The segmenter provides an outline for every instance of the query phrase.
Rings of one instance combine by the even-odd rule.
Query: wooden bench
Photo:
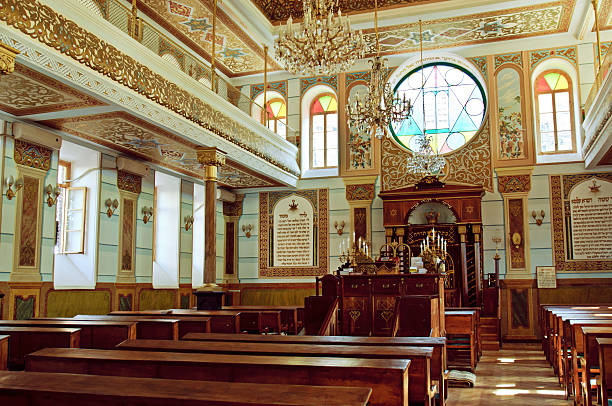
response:
[[[606,406],[609,404],[609,398],[612,398],[610,391],[612,390],[612,339],[608,338],[598,338],[596,339],[599,349],[599,360],[601,379],[601,394],[602,404]]]
[[[77,328],[60,328],[38,327],[12,327],[0,326],[0,334],[10,336],[10,340],[8,343],[9,354],[8,363],[9,368],[15,370],[19,370],[24,368],[25,355],[47,347],[70,348],[80,348],[80,341],[81,329]]]
[[[44,320],[89,320],[98,321],[102,320],[115,321],[132,322],[136,323],[136,337],[143,339],[153,339],[178,340],[179,336],[178,326],[179,320],[162,318],[157,319],[126,316],[89,315],[78,315],[73,318],[47,318]]]
[[[433,347],[430,376],[432,380],[437,381],[441,399],[445,399],[446,393],[445,370],[446,372],[446,338],[442,337],[370,337],[348,336],[282,336],[273,335],[269,336],[240,334],[217,334],[213,333],[205,334],[192,333],[184,336],[182,340],[205,341],[244,342],[251,343],[273,343],[296,344],[341,345],[372,346],[392,346]]]
[[[8,368],[9,346],[9,336],[7,335],[0,335],[0,370],[7,370]]]
[[[118,345],[118,349],[131,350],[169,352],[207,353],[247,355],[318,357],[331,357],[377,359],[411,359],[411,365],[409,371],[409,399],[411,403],[430,405],[435,392],[431,386],[430,371],[430,365],[433,347],[383,346],[322,345],[312,344],[282,344],[243,342],[238,345],[234,342],[208,341],[209,342],[194,341],[133,340],[127,340]]]
[[[612,338],[612,324],[608,327],[595,327],[585,326],[581,327],[583,357],[578,359],[577,366],[582,372],[581,388],[584,394],[583,399],[586,405],[590,406],[593,404],[591,392],[591,379],[595,377],[594,374],[599,375],[599,349],[597,343],[597,338]]]
[[[370,397],[371,389],[362,387],[318,386],[218,382],[141,378],[134,377],[96,376],[80,374],[25,372],[12,372],[2,371],[0,375],[0,404],[24,406],[59,405],[99,406],[108,405],[135,406],[248,406],[267,406],[271,405],[302,406],[321,404],[332,406],[367,406]]]
[[[282,332],[281,317],[281,311],[263,310],[261,311],[241,311],[240,316],[240,331],[243,332],[258,334],[267,333],[274,333],[279,334]]]
[[[106,317],[136,317],[142,319],[146,318],[159,319],[172,319],[179,320],[178,327],[178,332],[179,338],[189,333],[210,333],[210,317],[197,317],[189,316],[171,315],[167,313],[159,313],[151,314],[148,312],[137,313],[139,314],[135,316],[129,315],[119,315],[115,314],[103,315],[95,315],[101,320],[105,320]],[[89,315],[80,315],[73,317],[78,320],[82,317],[92,317]],[[126,313],[132,313],[131,311]]]
[[[445,314],[448,312],[460,311],[471,310],[475,311],[475,324],[476,328],[475,337],[476,346],[477,362],[482,355],[482,332],[480,314],[482,310],[478,307],[445,307]]]
[[[178,379],[188,377],[195,380],[281,384],[372,387],[371,405],[408,406],[408,371],[410,360],[355,359],[324,357],[284,357],[262,356],[129,351],[115,351],[91,349],[67,349],[47,348],[26,356],[26,370],[36,372],[60,372],[104,375]]]
[[[127,339],[136,339],[136,323],[132,322],[128,322],[101,320],[97,321],[89,320],[76,320],[72,319],[64,320],[50,320],[32,319],[30,320],[0,320],[0,326],[9,327],[35,327],[58,328],[77,328],[81,329],[80,336],[80,344],[81,348],[113,349],[119,343]]]
[[[304,306],[267,306],[263,305],[257,306],[252,306],[240,305],[238,306],[223,306],[223,310],[253,311],[280,311],[281,323],[281,330],[290,334],[298,334],[299,330],[298,329],[299,325],[298,318],[298,310]]]
[[[210,331],[220,333],[240,333],[240,315],[241,311],[217,310],[201,311],[197,311],[181,309],[168,309],[170,310],[150,311],[117,311],[109,313],[109,315],[138,316],[161,316],[161,315],[169,317],[179,316],[186,317],[205,317],[210,318]]]
[[[476,333],[476,310],[453,310],[451,311],[445,311],[445,320],[447,344],[447,353],[449,366],[455,368],[465,368],[474,371],[477,360]]]

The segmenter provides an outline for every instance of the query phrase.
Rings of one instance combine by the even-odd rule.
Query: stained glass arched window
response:
[[[338,166],[338,106],[336,97],[330,93],[318,95],[314,100],[310,108],[311,120],[310,147],[311,145],[310,164],[310,168],[329,168]]]
[[[535,81],[535,90],[539,152],[543,154],[576,152],[574,132],[572,83],[570,78],[563,72],[555,70],[553,71],[546,71],[539,75]]]
[[[476,78],[468,71],[456,65],[445,63],[431,63],[418,68],[410,72],[399,81],[395,89],[396,94],[401,98],[404,96],[410,99],[413,105],[411,116],[402,122],[392,125],[391,133],[400,144],[409,150],[416,150],[417,136],[425,134],[431,136],[431,145],[434,151],[442,155],[449,153],[465,145],[472,139],[479,129],[483,121],[486,108],[486,98],[484,90]]]
[[[279,135],[286,137],[286,128],[287,112],[286,105],[284,100],[279,98],[275,98],[267,102],[266,108],[267,120],[268,120],[267,125],[269,129]],[[264,120],[264,114],[262,111],[262,123]]]

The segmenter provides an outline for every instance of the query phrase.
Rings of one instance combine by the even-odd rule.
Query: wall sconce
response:
[[[242,230],[245,234],[246,237],[249,238],[251,237],[251,232],[253,227],[251,224],[247,224],[242,226]]]
[[[52,184],[48,184],[45,188],[45,192],[47,196],[46,202],[49,208],[56,204],[57,199],[60,193],[60,191],[59,187],[55,186],[55,188]]]
[[[143,223],[146,224],[147,224],[153,215],[153,208],[151,207],[144,206],[141,208],[141,212],[143,216]]]
[[[345,222],[343,221],[342,220],[339,224],[336,220],[334,223],[334,226],[336,230],[338,235],[342,235],[345,226]]]
[[[6,192],[6,196],[8,200],[12,200],[15,196],[18,191],[23,187],[23,179],[20,178],[15,182],[14,178],[11,174],[6,180],[6,184],[7,188]],[[15,190],[12,189],[13,184],[15,186]]]
[[[112,216],[118,207],[119,203],[117,199],[111,200],[110,198],[105,201],[105,206],[107,207],[107,211],[106,213],[109,218],[112,217]]]
[[[532,211],[532,216],[534,219],[537,225],[540,226],[542,225],[545,214],[544,210],[541,210],[539,214],[539,218],[535,210]]]
[[[184,217],[184,221],[185,225],[184,224],[185,231],[189,231],[192,227],[193,226],[194,218],[192,215],[189,215]]]

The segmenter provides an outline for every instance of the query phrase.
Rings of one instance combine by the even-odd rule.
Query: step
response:
[[[481,339],[483,342],[488,341],[498,341],[498,336],[495,332],[495,334],[487,333],[482,333],[481,331]]]
[[[485,325],[481,323],[480,328],[481,326],[481,333],[484,334],[493,334],[497,335],[498,331],[498,326],[496,325]]]
[[[482,350],[489,351],[498,351],[500,348],[499,342],[495,341],[483,341],[482,344]]]
[[[480,324],[484,326],[485,325],[497,326],[498,324],[498,319],[495,317],[486,317],[484,316],[480,318]]]

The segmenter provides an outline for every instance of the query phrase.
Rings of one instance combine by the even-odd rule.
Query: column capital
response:
[[[199,163],[205,166],[213,166],[217,167],[225,165],[226,160],[226,153],[220,150],[215,147],[200,147],[196,148],[197,158]]]
[[[533,170],[532,166],[527,167],[505,168],[498,168],[496,169],[498,184],[498,190],[503,195],[507,194],[528,193],[531,188],[531,174]]]
[[[20,51],[5,44],[0,41],[0,74],[3,75],[9,74],[13,72],[15,67],[15,60],[16,56],[20,53]]]

